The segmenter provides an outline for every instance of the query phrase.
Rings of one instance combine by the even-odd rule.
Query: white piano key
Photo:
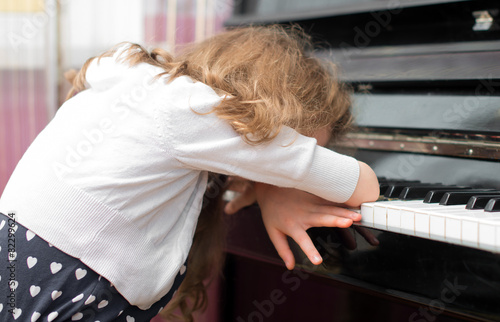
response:
[[[465,215],[466,210],[464,205],[461,209],[453,209],[436,211],[432,212],[432,216],[441,217],[445,218],[445,225],[444,240],[451,243],[459,244],[463,244],[462,235],[462,221]],[[455,206],[449,206],[450,208]]]
[[[478,248],[480,236],[479,231],[479,220],[492,216],[482,210],[468,210],[460,206],[445,206],[449,209],[431,212],[431,239],[443,240],[442,233],[444,228],[444,240],[450,242]]]
[[[387,206],[387,230],[397,232],[399,233],[404,232],[402,224],[403,211],[410,211],[416,207],[421,207],[429,204],[424,204],[422,200],[412,200],[410,201],[404,201],[404,204],[394,204]],[[408,228],[408,232],[410,229],[413,234],[413,223],[410,223],[412,229]],[[406,213],[403,215],[408,216],[408,214]]]
[[[392,231],[400,233],[401,231],[401,209],[393,207],[394,208],[388,207],[387,212],[387,230]]]
[[[430,219],[429,221],[430,216],[429,213],[420,213],[416,210],[414,217],[415,215],[415,235],[421,237],[429,238],[430,236]]]
[[[445,217],[443,216],[434,216],[430,213],[429,222],[430,227],[429,230],[429,238],[440,241],[445,241]]]
[[[496,228],[495,226],[491,224],[483,223],[479,222],[478,224],[479,234],[479,247],[486,250],[491,250],[491,251],[495,250],[496,246],[495,244],[496,234]]]
[[[401,232],[405,234],[412,235],[416,234],[415,233],[415,225],[414,214],[414,210],[405,209],[401,209]]]
[[[397,200],[393,201],[387,201],[379,202],[374,205],[374,227],[377,228],[386,230],[388,229],[387,220],[387,213],[388,207],[392,206],[401,207],[406,204],[409,203],[414,203],[414,201],[408,201]]]
[[[461,223],[463,215],[461,216],[461,212],[466,211],[464,207],[463,211],[455,212],[451,211],[442,213],[445,219],[445,240],[452,243],[458,244],[462,244],[462,227]]]
[[[493,251],[500,251],[500,213],[486,213],[482,210],[471,210],[465,209],[465,205],[443,206],[435,203],[431,204],[424,203],[420,200],[403,201],[398,199],[389,201],[380,201],[362,204],[361,209],[362,219],[360,223],[365,226],[416,236]]]
[[[451,212],[462,211],[465,209],[465,206],[443,206],[436,204],[430,204],[434,206],[424,207],[420,209],[415,209],[414,213],[415,221],[415,235],[420,237],[431,238],[431,230],[433,235],[439,240],[445,240],[446,230],[446,225],[443,226],[443,219],[441,219],[439,214],[446,214]],[[431,221],[436,226],[431,228]],[[438,218],[434,218],[430,221],[433,216]]]
[[[500,251],[500,225],[496,224],[496,238],[495,236],[496,243],[495,241],[496,250]]]
[[[452,211],[456,211],[458,206],[437,206],[434,208],[428,210],[432,210],[429,213],[429,238],[441,241],[446,241],[445,234],[446,236],[446,216],[447,212]],[[465,209],[465,206],[459,206],[457,210],[461,211]],[[450,209],[449,207],[455,207]],[[444,212],[440,210],[446,210]]]
[[[493,213],[484,212],[484,210],[466,210],[462,219],[462,244],[469,246],[475,247],[479,247],[480,243],[479,220],[484,219],[499,217],[492,214]],[[494,241],[491,246],[494,248]]]
[[[445,227],[445,240],[451,242],[449,243],[461,244],[461,225],[460,220],[457,220],[449,218],[446,220]]]
[[[395,209],[399,206],[388,206],[388,230],[397,231],[402,233],[414,235],[415,233],[415,212],[416,210],[436,208],[437,207],[443,207],[436,204],[423,203],[420,199],[419,201],[409,201],[398,209]],[[390,225],[396,225],[399,224],[398,228],[394,227],[391,229]]]
[[[373,227],[374,221],[373,215],[373,211],[374,205],[378,202],[369,202],[367,203],[363,203],[360,208],[362,217],[360,223],[365,226],[369,227]]]
[[[484,218],[479,220],[479,248],[492,251],[500,251],[500,218]]]
[[[373,210],[374,218],[374,227],[376,228],[383,229],[387,229],[387,224],[386,213],[387,209],[386,207],[382,207],[378,205],[375,205]]]

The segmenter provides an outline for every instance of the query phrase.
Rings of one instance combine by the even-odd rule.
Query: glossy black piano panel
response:
[[[323,265],[313,266],[295,244],[290,241],[301,270],[287,271],[266,235],[257,206],[252,206],[230,218],[229,258],[225,276],[228,276],[225,302],[226,321],[260,321],[258,315],[265,321],[477,321],[500,321],[500,254],[374,229],[360,227],[345,229],[315,228],[308,231],[311,237],[324,259]],[[360,233],[361,228],[378,238],[379,246],[371,246]]]
[[[336,266],[341,266],[341,274],[366,283],[365,287],[377,289],[381,292],[436,307],[436,312],[444,309],[487,319],[498,319],[500,315],[500,309],[496,303],[500,303],[500,255],[489,252],[447,244],[441,242],[389,232],[381,232],[374,229],[368,230],[376,236],[380,243],[377,247],[370,246],[365,242],[363,237],[354,231],[352,232],[357,244],[357,248],[349,251],[340,246],[336,256],[331,254],[332,260],[326,260],[326,271],[334,272]],[[334,236],[340,232],[327,229],[318,229],[311,232],[314,240],[335,240]],[[342,243],[341,239],[337,239],[337,243]]]

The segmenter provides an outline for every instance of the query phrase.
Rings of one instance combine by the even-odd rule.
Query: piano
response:
[[[227,249],[228,254],[222,291],[221,321],[500,321],[500,1],[372,0],[321,0],[309,1],[287,0],[235,0],[234,14],[226,23],[229,28],[252,24],[298,24],[313,36],[318,44],[314,54],[339,64],[341,80],[353,86],[355,128],[342,140],[329,147],[367,162],[380,177],[381,195],[378,201],[361,205],[362,220],[348,229],[312,228],[308,232],[325,260],[321,266],[313,266],[290,239],[299,267],[292,271],[287,271],[268,238],[261,220],[258,207],[254,205],[229,218],[230,230]],[[370,235],[378,240],[378,244],[369,243]]]

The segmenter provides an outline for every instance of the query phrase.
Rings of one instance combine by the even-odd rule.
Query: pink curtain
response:
[[[2,193],[9,178],[18,162],[29,145],[48,122],[48,116],[46,102],[46,94],[45,71],[40,69],[6,69],[0,70],[0,194]]]

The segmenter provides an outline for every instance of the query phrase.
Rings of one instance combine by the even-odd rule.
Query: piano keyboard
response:
[[[432,185],[425,183],[412,182],[407,186],[401,182],[394,183],[381,179],[381,191],[386,199],[362,204],[360,210],[362,217],[360,224],[364,226],[409,235],[471,247],[494,252],[500,252],[500,191],[495,191],[491,189],[472,189],[468,187],[461,187],[437,185]],[[399,193],[396,200],[394,192]],[[416,195],[410,191],[416,191]],[[411,199],[417,197],[421,199]]]

